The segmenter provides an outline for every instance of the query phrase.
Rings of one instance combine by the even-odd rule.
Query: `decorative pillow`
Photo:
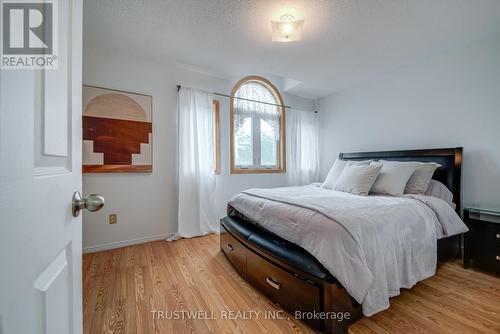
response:
[[[333,189],[338,191],[347,192],[358,195],[367,196],[381,170],[382,166],[381,164],[377,164],[371,163],[370,165],[362,164],[356,164],[348,163],[343,170],[338,180]]]
[[[437,168],[441,167],[441,165],[433,162],[428,163],[421,163],[417,168],[408,181],[404,190],[404,194],[424,194],[428,187],[434,173]]]
[[[336,159],[329,172],[325,180],[321,186],[321,187],[325,188],[332,189],[338,180],[341,174],[345,167],[348,163],[353,164],[365,165],[369,165],[372,160],[358,161],[348,161],[337,159]]]
[[[430,180],[429,186],[428,187],[425,193],[426,196],[431,196],[439,198],[445,201],[446,202],[454,209],[456,208],[456,204],[453,201],[453,193],[442,183],[438,181],[434,180]]]
[[[371,190],[371,192],[381,194],[386,194],[394,196],[398,196],[403,195],[405,187],[408,181],[417,168],[422,163],[416,162],[409,162],[387,161],[383,160],[378,163],[382,163],[382,169]]]

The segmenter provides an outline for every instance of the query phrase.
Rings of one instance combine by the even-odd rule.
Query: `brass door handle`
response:
[[[105,202],[103,197],[99,195],[95,194],[91,194],[82,198],[79,192],[77,191],[73,194],[72,205],[72,213],[74,217],[78,217],[80,210],[85,209],[91,212],[94,212],[99,210],[103,207]]]

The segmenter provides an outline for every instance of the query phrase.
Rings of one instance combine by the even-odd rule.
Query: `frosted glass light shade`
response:
[[[296,21],[271,21],[272,27],[272,42],[285,42],[300,41],[302,38],[304,20],[298,20]]]

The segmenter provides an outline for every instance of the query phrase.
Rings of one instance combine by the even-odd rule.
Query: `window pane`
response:
[[[253,165],[253,156],[252,133],[252,121],[251,117],[247,117],[237,116],[235,118],[234,131],[235,161],[235,165],[244,166]]]
[[[277,152],[279,133],[279,121],[275,120],[268,120],[260,119],[261,149],[261,166],[278,166],[278,161]]]
[[[282,116],[283,108],[279,106],[281,99],[278,91],[267,80],[256,77],[249,77],[240,84],[239,83],[232,99],[232,118],[233,138],[232,142],[233,146],[232,153],[234,163],[231,167],[236,169],[241,168],[250,169],[250,171],[262,169],[280,169],[284,162],[281,161],[284,138],[280,138],[281,133],[280,128],[283,120]]]

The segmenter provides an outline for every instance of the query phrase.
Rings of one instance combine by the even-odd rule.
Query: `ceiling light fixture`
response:
[[[305,20],[294,20],[294,16],[290,14],[285,14],[280,17],[280,21],[271,21],[272,27],[272,42],[285,42],[300,41],[302,38],[303,26]]]

